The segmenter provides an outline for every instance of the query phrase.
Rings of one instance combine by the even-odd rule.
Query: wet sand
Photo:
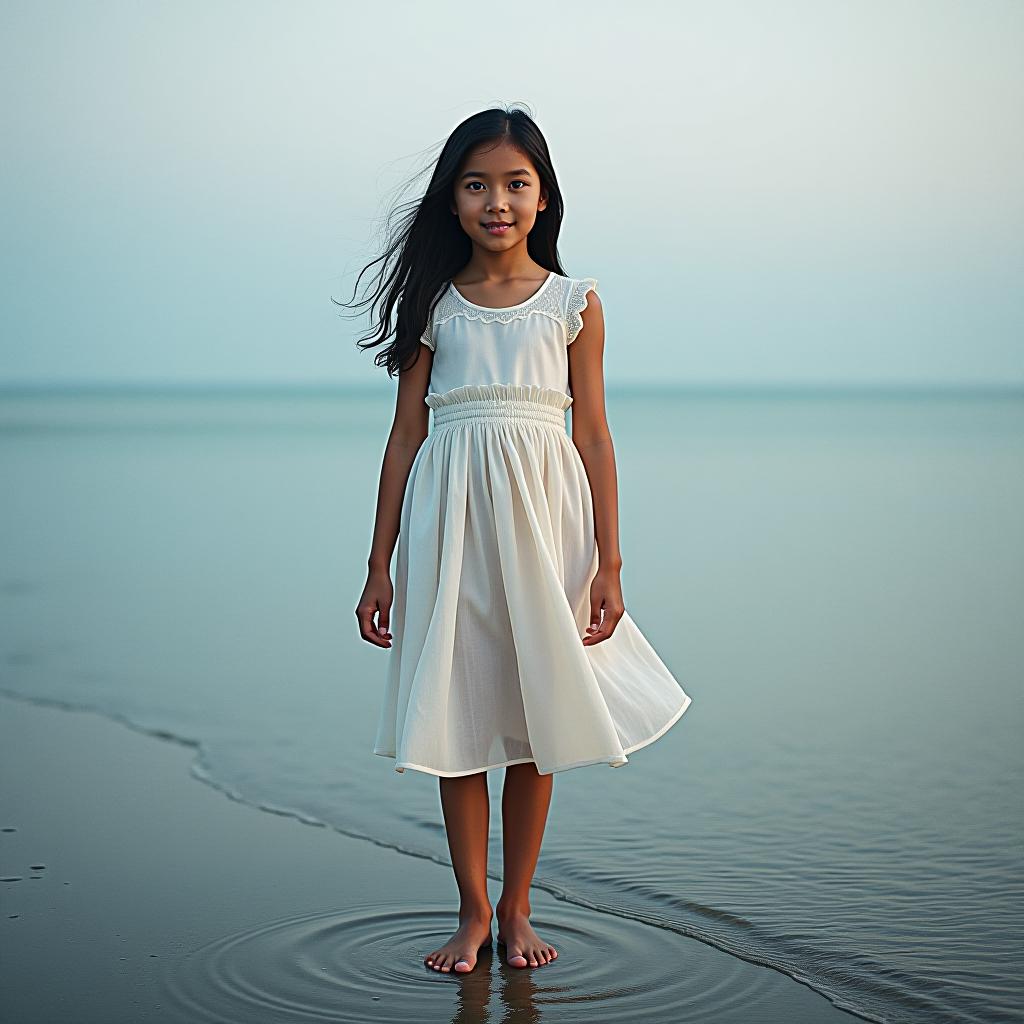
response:
[[[486,951],[470,975],[438,975],[420,961],[456,927],[457,893],[449,866],[234,801],[188,774],[195,751],[179,743],[162,741],[90,712],[67,711],[0,697],[0,897],[0,996],[5,1018],[20,1024],[166,1022],[418,1021],[681,1021],[810,1024],[857,1020],[798,982],[673,932],[559,901],[538,890],[532,896],[534,925],[559,951],[559,959],[538,969],[512,969]],[[385,799],[389,778],[367,799]],[[501,885],[491,880],[492,901]]]

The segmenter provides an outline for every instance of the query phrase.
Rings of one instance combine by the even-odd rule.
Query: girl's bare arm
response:
[[[428,384],[433,354],[426,346],[421,346],[420,354],[414,365],[400,372],[394,417],[387,441],[380,474],[373,534],[368,562],[368,578],[356,609],[361,636],[369,642],[382,647],[391,647],[391,636],[388,631],[393,592],[390,571],[391,558],[399,535],[401,512],[408,475],[417,452],[427,435],[429,427],[429,409],[424,400]],[[374,614],[378,616],[377,625],[373,621]]]
[[[587,472],[594,504],[595,535],[599,556],[599,569],[591,588],[591,629],[598,625],[599,629],[583,640],[585,646],[600,642],[610,636],[624,611],[620,579],[622,560],[619,546],[617,473],[613,443],[606,417],[603,361],[605,334],[603,307],[595,291],[589,291],[587,308],[582,312],[583,326],[568,350],[572,397],[572,438]]]

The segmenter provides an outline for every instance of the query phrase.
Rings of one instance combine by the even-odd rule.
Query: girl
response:
[[[375,294],[386,294],[377,345],[389,338],[392,309],[397,305],[395,339],[375,360],[399,375],[396,412],[383,459],[367,581],[356,610],[361,636],[379,647],[392,648],[374,753],[395,759],[398,773],[408,768],[438,777],[447,838],[461,901],[458,930],[423,960],[434,971],[472,972],[480,949],[490,946],[492,913],[509,967],[534,967],[554,961],[558,951],[531,927],[529,892],[542,841],[555,772],[593,764],[626,765],[628,754],[656,740],[679,719],[691,702],[624,609],[618,536],[616,470],[603,393],[604,318],[594,279],[565,277],[556,251],[563,204],[545,139],[530,115],[513,108],[484,110],[461,123],[444,144],[425,194],[384,257],[398,260]],[[486,886],[489,821],[487,770],[503,767],[503,889],[493,909]],[[572,438],[566,431],[565,411],[572,405]],[[389,567],[397,538],[395,588]]]

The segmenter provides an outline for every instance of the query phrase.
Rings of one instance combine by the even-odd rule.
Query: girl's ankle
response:
[[[503,902],[499,900],[496,909],[496,915],[501,918],[506,918],[516,916],[530,917],[531,909],[529,903]]]
[[[493,908],[487,905],[460,906],[459,917],[461,923],[469,920],[480,921],[489,923],[493,916],[494,912]]]

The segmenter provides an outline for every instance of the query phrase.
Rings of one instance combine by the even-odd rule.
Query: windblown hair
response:
[[[393,341],[375,355],[375,364],[386,366],[390,377],[414,364],[420,353],[419,340],[430,319],[441,290],[470,259],[473,244],[450,208],[458,175],[471,151],[480,144],[508,142],[529,158],[540,176],[540,186],[547,191],[548,204],[538,215],[526,241],[531,259],[552,272],[564,275],[556,248],[563,215],[563,203],[545,138],[531,115],[513,106],[508,108],[490,108],[472,115],[457,126],[446,140],[433,168],[430,183],[421,199],[395,207],[389,217],[389,239],[382,254],[361,269],[353,290],[354,295],[365,272],[381,263],[371,295],[359,301],[336,305],[361,307],[370,304],[376,317],[372,329],[356,341],[359,348],[372,348],[384,344],[394,334]],[[392,329],[392,316],[396,311],[396,324]]]

